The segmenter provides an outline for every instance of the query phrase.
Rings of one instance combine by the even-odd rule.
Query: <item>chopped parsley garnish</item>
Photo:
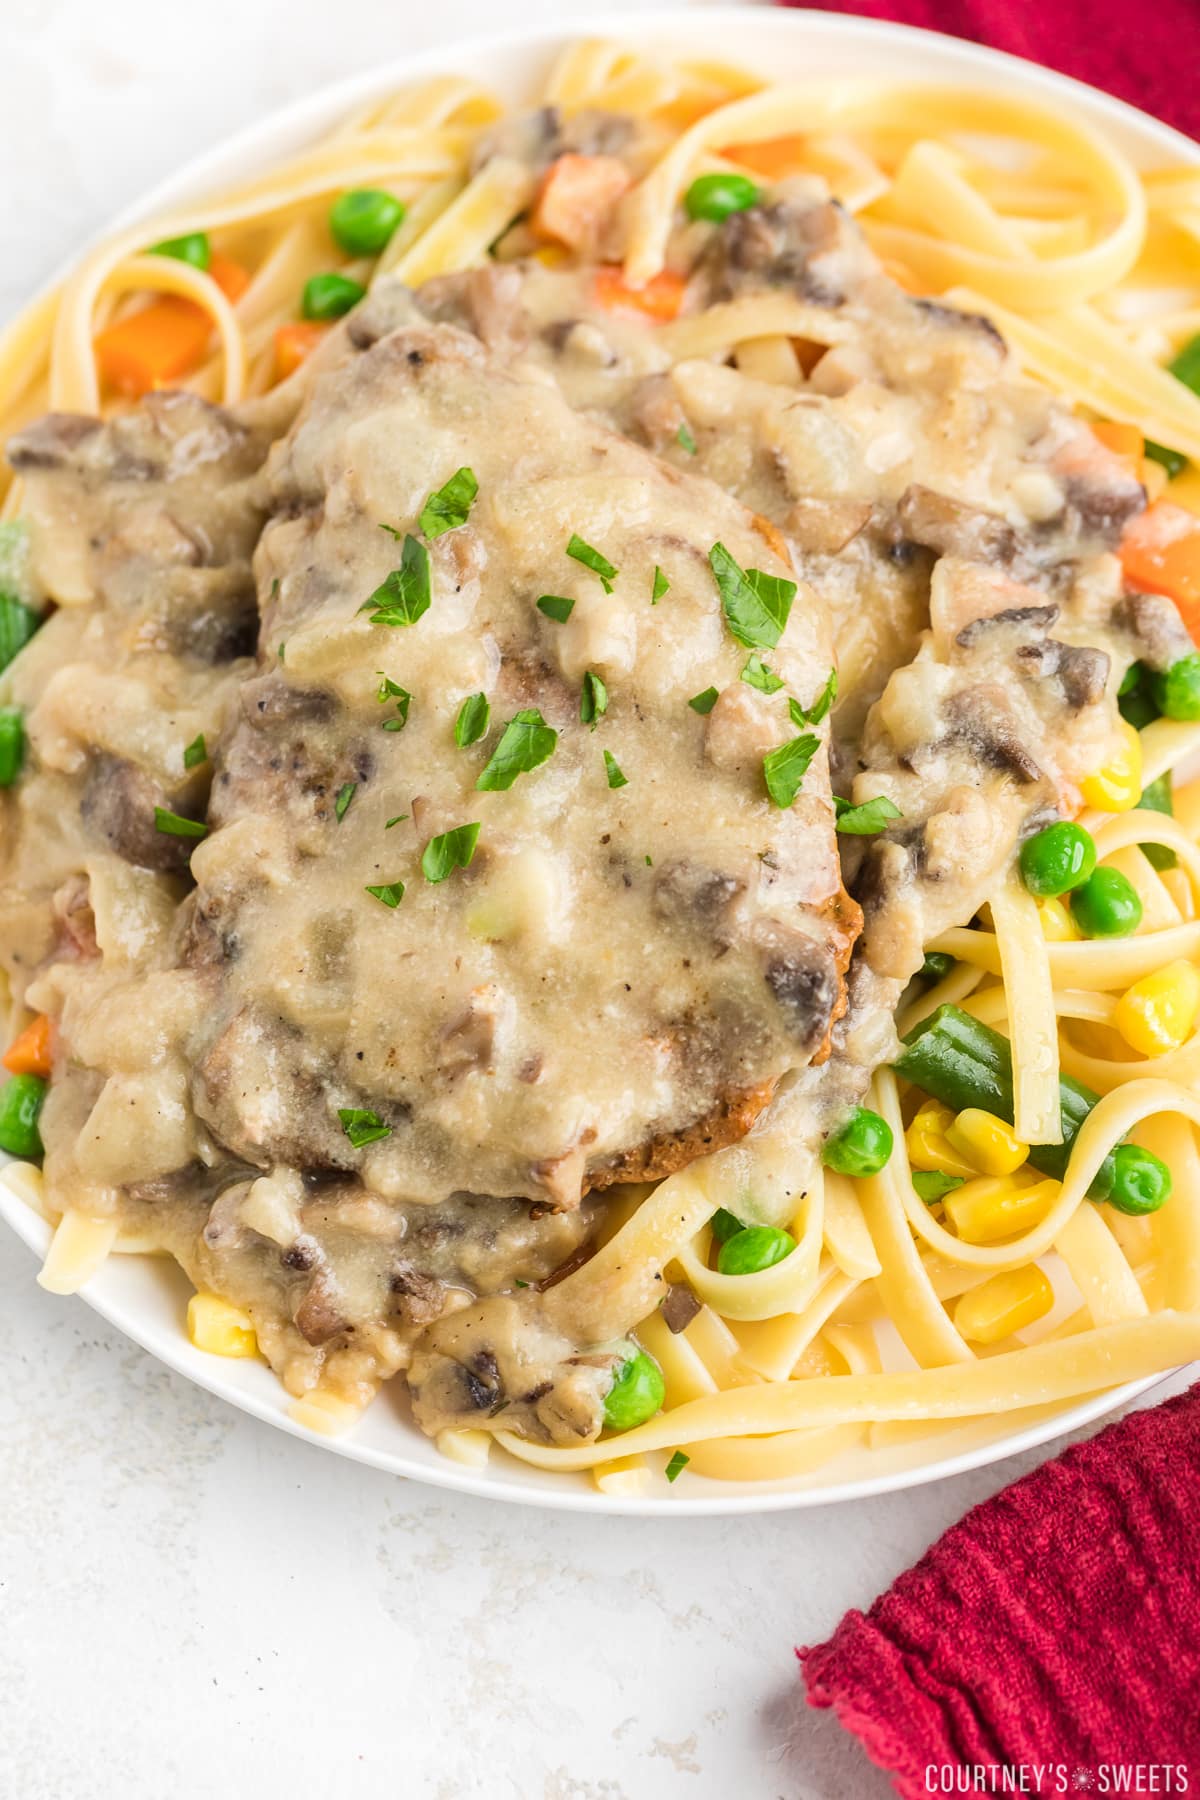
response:
[[[755,652],[751,655],[741,673],[741,680],[767,695],[775,693],[784,685],[782,679]]]
[[[624,775],[611,751],[606,748],[603,753],[607,779],[608,787],[613,790],[621,788],[628,784],[628,778]]]
[[[481,692],[469,696],[463,703],[457,717],[454,730],[455,743],[460,748],[468,747],[483,737],[487,731],[490,717],[490,704],[485,694]]]
[[[278,659],[281,665],[285,662],[286,639],[279,644],[277,653]]]
[[[668,1482],[673,1483],[688,1465],[691,1460],[684,1452],[676,1451],[671,1457],[666,1466],[665,1473]]]
[[[394,732],[401,730],[407,723],[412,696],[410,692],[389,678],[382,671],[378,671],[382,680],[376,696],[380,704],[385,704],[390,698],[396,701],[396,716],[383,721],[383,730]]]
[[[154,812],[155,829],[160,833],[177,837],[198,840],[206,837],[208,828],[206,824],[182,816],[162,807],[155,807]]]
[[[915,1191],[920,1199],[927,1205],[935,1204],[948,1194],[963,1185],[964,1178],[943,1173],[939,1171],[912,1171],[912,1183]]]
[[[545,615],[559,623],[566,623],[576,603],[573,598],[553,595],[542,595],[536,602],[538,609]]]
[[[208,760],[208,756],[204,734],[200,733],[184,750],[183,755],[184,768],[189,770],[202,764]]]
[[[711,712],[719,696],[719,691],[715,686],[711,686],[689,699],[688,705],[699,714],[706,715]]]
[[[587,671],[584,676],[580,704],[580,720],[594,729],[600,718],[608,709],[608,694],[606,686],[601,677],[591,671]]]
[[[518,1289],[527,1289],[531,1284],[520,1278],[514,1278],[514,1287]]]
[[[733,636],[748,648],[772,648],[776,646],[786,626],[797,589],[795,582],[754,569],[742,569],[719,541],[709,552],[709,562],[720,594],[727,623]]]
[[[428,549],[410,534],[404,537],[400,568],[392,570],[359,611],[373,610],[370,623],[398,627],[414,625],[428,610],[431,603],[431,567]]]
[[[693,455],[697,454],[697,442],[686,419],[679,427],[675,438],[679,444],[688,454]]]
[[[357,782],[348,782],[341,787],[336,797],[334,810],[336,818],[339,823],[343,820],[354,798],[357,786]]]
[[[813,734],[807,732],[763,756],[763,771],[769,797],[776,807],[783,809],[791,807],[801,787],[805,773],[820,745],[820,740]]]
[[[470,467],[461,467],[441,488],[430,493],[419,516],[419,529],[429,539],[434,539],[446,532],[465,524],[478,491],[478,482]]]
[[[831,669],[825,685],[811,708],[805,709],[794,699],[789,700],[789,711],[793,722],[799,727],[818,724],[826,717],[837,697],[838,691],[838,675],[836,669]]]
[[[6,667],[36,632],[42,621],[38,614],[13,596],[0,592],[0,669]]]
[[[393,909],[398,906],[405,893],[405,885],[403,881],[398,880],[392,883],[366,886],[365,891],[389,908]]]
[[[390,1136],[392,1131],[372,1109],[338,1108],[338,1116],[344,1132],[353,1147],[360,1148],[370,1143]]]
[[[667,577],[661,568],[656,564],[654,570],[651,600],[652,605],[656,604],[669,590],[670,584]]]
[[[406,820],[411,816],[408,814],[402,814],[393,817],[386,821],[385,826],[385,830],[389,830],[396,824]]]
[[[556,748],[558,733],[548,726],[537,709],[526,709],[519,712],[508,722],[490,759],[474,785],[480,791],[505,791],[511,787],[519,775],[533,770],[549,759]]]
[[[596,574],[599,578],[606,593],[613,592],[613,583],[618,573],[617,569],[597,550],[573,533],[567,546],[567,554]]]
[[[901,811],[889,798],[878,796],[854,807],[839,796],[835,796],[836,824],[837,831],[852,835],[875,835],[886,829],[889,823],[903,816]]]
[[[465,869],[473,861],[481,823],[473,822],[434,837],[427,843],[421,859],[421,867],[426,880],[432,884],[441,883],[456,869]]]

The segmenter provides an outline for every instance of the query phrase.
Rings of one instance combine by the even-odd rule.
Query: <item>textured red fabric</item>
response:
[[[821,9],[907,23],[975,41],[1057,69],[1126,100],[1196,138],[1200,138],[1200,0],[1154,0],[1150,5],[1134,5],[1128,0],[946,0],[821,0]]]
[[[811,1706],[832,1707],[905,1796],[976,1790],[931,1785],[927,1770],[1044,1770],[1027,1776],[1024,1792],[1083,1794],[1126,1792],[1200,1793],[1200,1386],[1158,1407],[1133,1413],[972,1510],[864,1614],[850,1611],[827,1643],[799,1651]],[[1154,1766],[1188,1771],[1158,1776],[1156,1786],[1122,1786],[1106,1770]],[[995,1776],[980,1792],[1009,1792]]]

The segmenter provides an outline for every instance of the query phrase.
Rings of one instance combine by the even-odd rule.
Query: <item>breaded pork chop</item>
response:
[[[821,1055],[843,1003],[843,975],[858,918],[840,883],[822,723],[802,729],[795,716],[816,706],[832,671],[826,617],[811,591],[799,591],[775,648],[761,616],[790,592],[785,571],[737,502],[572,413],[553,385],[496,368],[475,340],[447,326],[398,328],[323,374],[270,466],[270,517],[256,560],[264,623],[259,678],[248,684],[214,784],[210,816],[218,830],[196,851],[195,967],[210,991],[203,1030],[191,1051],[193,1105],[216,1139],[248,1164],[355,1172],[381,1196],[438,1202],[461,1190],[573,1206],[590,1185],[661,1175],[746,1132],[781,1076]],[[773,804],[764,781],[764,756],[805,739],[794,804]],[[433,518],[426,499],[462,470],[449,518]]]

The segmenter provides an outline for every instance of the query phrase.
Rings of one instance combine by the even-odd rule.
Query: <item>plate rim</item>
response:
[[[634,42],[687,37],[699,24],[706,38],[728,33],[743,40],[743,53],[753,60],[755,39],[779,32],[805,39],[909,48],[933,42],[988,84],[1059,97],[1148,138],[1173,161],[1200,164],[1200,144],[1132,104],[1076,79],[1009,53],[920,27],[819,10],[719,5],[618,13],[595,10],[552,23],[542,21],[425,47],[323,85],[271,111],[187,160],[118,212],[32,293],[27,306],[51,290],[86,253],[115,232],[165,208],[200,196],[246,157],[264,164],[283,153],[288,138],[316,131],[322,119],[424,74],[455,72],[456,64],[492,53],[545,52],[589,36],[611,36]],[[1176,1372],[1169,1369],[1093,1396],[1023,1430],[953,1455],[872,1476],[801,1488],[710,1483],[711,1492],[613,1496],[587,1486],[511,1480],[497,1460],[477,1471],[442,1458],[433,1466],[355,1439],[353,1434],[325,1437],[289,1419],[282,1383],[277,1406],[237,1386],[219,1367],[191,1366],[196,1352],[180,1329],[177,1340],[142,1322],[105,1291],[103,1268],[78,1291],[78,1298],[158,1362],[235,1408],[316,1448],[424,1485],[511,1504],[614,1517],[707,1517],[800,1510],[906,1491],[998,1463],[1053,1441],[1119,1410]],[[0,1218],[31,1251],[44,1254],[51,1228],[7,1182],[0,1163]]]

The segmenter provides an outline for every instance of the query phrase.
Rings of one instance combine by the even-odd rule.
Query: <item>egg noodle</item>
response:
[[[893,1126],[896,1148],[881,1174],[857,1181],[825,1169],[809,1184],[795,1217],[779,1217],[796,1127],[786,1094],[746,1139],[649,1188],[618,1190],[608,1204],[607,1241],[542,1299],[587,1342],[633,1335],[663,1370],[667,1405],[649,1423],[577,1448],[548,1447],[501,1429],[494,1437],[513,1456],[552,1471],[588,1470],[606,1493],[637,1493],[659,1479],[663,1453],[682,1453],[692,1474],[739,1481],[792,1481],[863,1445],[878,1449],[1003,1416],[1002,1428],[1200,1356],[1200,1026],[1160,1056],[1138,1055],[1118,1033],[1119,999],[1131,985],[1180,960],[1200,962],[1200,782],[1183,780],[1153,836],[1176,860],[1162,871],[1145,857],[1146,813],[1085,814],[1101,859],[1130,878],[1144,910],[1139,932],[1122,940],[1078,940],[1014,881],[995,896],[982,924],[950,931],[928,947],[955,960],[936,986],[914,985],[898,1022],[902,1032],[948,1000],[1012,1039],[1016,1136],[1031,1146],[1058,1139],[1060,1070],[1102,1095],[1076,1138],[1063,1181],[1040,1181],[1032,1217],[1000,1241],[973,1241],[915,1192],[904,1133],[923,1097],[882,1070],[869,1103]],[[1127,426],[1200,465],[1200,398],[1163,366],[1200,330],[1200,166],[1139,171],[1094,129],[1060,110],[994,92],[866,79],[777,86],[715,61],[667,60],[597,40],[568,48],[537,99],[569,111],[586,106],[634,114],[658,131],[662,151],[631,197],[626,282],[639,288],[660,272],[679,197],[698,173],[738,170],[818,174],[851,211],[889,273],[908,290],[991,316],[1027,374],[1099,419]],[[330,267],[329,202],[351,187],[385,188],[405,204],[405,218],[380,257],[341,265],[365,285],[391,275],[413,285],[476,264],[532,198],[529,169],[500,155],[471,175],[472,145],[502,114],[501,102],[470,81],[441,77],[369,105],[280,167],[105,241],[0,338],[0,435],[47,410],[110,411],[93,345],[97,333],[157,293],[195,302],[211,319],[210,349],[186,385],[227,404],[266,392],[277,378],[276,339],[306,278]],[[799,381],[792,339],[836,343],[840,325],[830,311],[782,293],[726,303],[657,327],[673,357],[726,355],[763,380]],[[1128,1135],[1169,1162],[1175,1183],[1170,1203],[1142,1218],[1086,1201],[1088,1187],[1112,1145]],[[711,1265],[711,1218],[720,1207],[740,1215],[752,1191],[756,1213],[790,1225],[796,1248],[757,1274],[726,1276]],[[80,1287],[111,1252],[139,1250],[114,1224],[70,1213],[58,1221],[41,1281],[60,1294]],[[147,241],[204,231],[252,277],[235,300],[206,271],[146,250]],[[1200,748],[1200,726],[1157,720],[1142,732],[1143,781],[1186,768]],[[293,1404],[293,1416],[318,1430],[344,1429],[356,1409],[321,1390]],[[675,1334],[658,1311],[664,1277],[689,1284],[701,1311]],[[459,1461],[483,1463],[493,1437],[456,1430],[438,1440]],[[1200,473],[1189,467],[1171,483],[1171,499],[1200,512]],[[39,1171],[14,1164],[7,1184],[41,1208]],[[1020,1323],[1020,1297],[1051,1291],[1035,1323]],[[1165,467],[1141,464],[1152,499],[1167,483]],[[21,511],[19,478],[4,501],[8,517]]]

